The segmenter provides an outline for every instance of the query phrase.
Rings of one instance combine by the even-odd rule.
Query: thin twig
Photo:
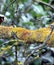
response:
[[[36,3],[37,1],[37,3],[45,5],[53,9],[54,11],[54,7],[48,3],[44,2],[39,0],[40,1],[35,0]]]
[[[17,45],[15,45],[15,57],[16,65],[18,65],[17,62],[18,61],[17,58]]]
[[[47,40],[48,42],[50,38],[53,31],[53,27],[51,27],[51,31],[49,35],[48,35],[46,39],[43,43],[44,44],[46,44]]]
[[[13,0],[5,9],[6,12],[7,10],[16,0]]]

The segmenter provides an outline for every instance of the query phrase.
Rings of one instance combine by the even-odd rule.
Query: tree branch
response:
[[[37,3],[45,5],[53,9],[54,11],[54,7],[48,3],[44,2],[39,0],[40,1],[35,0],[36,3],[37,1]]]

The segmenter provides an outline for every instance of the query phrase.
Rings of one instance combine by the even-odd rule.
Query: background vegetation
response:
[[[0,0],[0,14],[2,14],[6,16],[7,18],[6,22],[3,22],[2,25],[6,25],[5,26],[7,25],[9,26],[13,25],[15,27],[22,27],[33,30],[43,27],[47,27],[50,23],[54,22],[54,0]],[[19,65],[20,64],[24,63],[25,59],[26,56],[24,56],[25,46],[22,46],[18,45],[18,47],[15,47],[15,44],[11,49],[12,44],[16,42],[14,41],[7,40],[1,39],[0,40],[0,53],[1,51],[0,56],[0,65],[15,65],[15,61],[18,61]],[[33,49],[34,48],[36,44],[31,44],[33,45],[28,46],[28,48],[26,48],[27,53],[28,51]],[[1,48],[5,48],[4,49],[2,52]],[[34,63],[36,65],[37,64],[37,65],[40,63],[36,62],[38,63]],[[20,50],[16,52],[15,50]],[[6,45],[3,45],[4,42]]]

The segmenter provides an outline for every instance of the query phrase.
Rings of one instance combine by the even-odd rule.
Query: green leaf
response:
[[[31,13],[33,17],[36,17],[36,12],[32,10],[31,10],[30,14]]]
[[[50,1],[48,0],[43,0],[43,1],[48,3]]]
[[[22,3],[27,2],[27,0],[18,0],[18,3]]]
[[[4,43],[2,42],[4,41],[0,40],[0,44]]]
[[[33,23],[31,22],[24,22],[23,25],[26,25],[31,26],[29,25],[33,26]]]

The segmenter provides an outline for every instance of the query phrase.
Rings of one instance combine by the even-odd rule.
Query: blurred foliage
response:
[[[29,24],[28,24],[31,21],[32,23],[35,24],[35,25],[32,26],[32,24],[30,24],[32,26],[32,29],[36,29],[36,28],[42,27],[44,25],[44,26],[47,25],[47,22],[52,22],[51,16],[50,18],[48,16],[49,16],[54,13],[52,12],[53,10],[50,7],[47,6],[47,7],[42,4],[39,4],[38,3],[31,0],[24,0],[22,1],[22,0],[20,0],[19,1],[17,0],[15,1],[13,0],[12,2],[11,0],[6,1],[6,4],[4,4],[4,7],[2,13],[7,16],[9,20],[9,23],[8,24],[11,25],[12,22],[14,25],[16,25],[16,26],[22,26],[23,27],[25,26],[26,28],[29,28],[26,25],[24,25],[24,22],[28,22],[28,23],[26,23],[29,26]],[[38,25],[36,25],[37,22],[37,20],[39,21],[40,20],[42,24],[39,25],[39,22]],[[48,2],[51,2],[51,0],[42,0],[48,3]],[[28,5],[28,4],[30,4]],[[53,1],[53,0],[52,1]],[[10,4],[10,5],[9,4]],[[53,15],[52,15],[53,16]],[[23,25],[24,25],[24,26]],[[39,25],[39,26],[38,25]],[[29,29],[30,29],[30,28]]]
[[[2,3],[1,7],[3,4],[3,7],[1,13],[2,14],[4,14],[7,18],[6,24],[5,22],[1,24],[4,25],[4,24],[7,25],[11,26],[12,25],[18,27],[18,26],[27,28],[32,30],[35,29],[43,27],[47,27],[50,23],[54,22],[54,10],[49,6],[47,6],[43,4],[37,3],[40,1],[44,2],[48,4],[49,4],[54,7],[54,0],[37,0],[37,2],[34,1],[36,0],[6,0],[6,2],[4,3]],[[5,39],[6,40],[1,39],[0,42],[0,56],[1,54],[0,59],[0,65],[14,65],[14,63],[17,59],[19,62],[24,62],[26,54],[24,57],[25,52],[25,48],[27,52],[28,49],[29,48],[30,45],[29,45],[26,46],[25,44],[26,47],[28,46],[29,47],[28,48],[26,48],[23,46],[24,45],[21,46],[20,44],[18,45],[17,43],[18,49],[17,47],[17,51],[16,53],[15,45],[12,45],[16,42],[14,41],[7,40]],[[37,65],[41,65],[37,62],[36,64],[36,60],[34,64]],[[18,57],[16,60],[16,54],[18,51]],[[24,42],[19,42],[19,43],[23,43]],[[5,59],[7,60],[4,60]]]

